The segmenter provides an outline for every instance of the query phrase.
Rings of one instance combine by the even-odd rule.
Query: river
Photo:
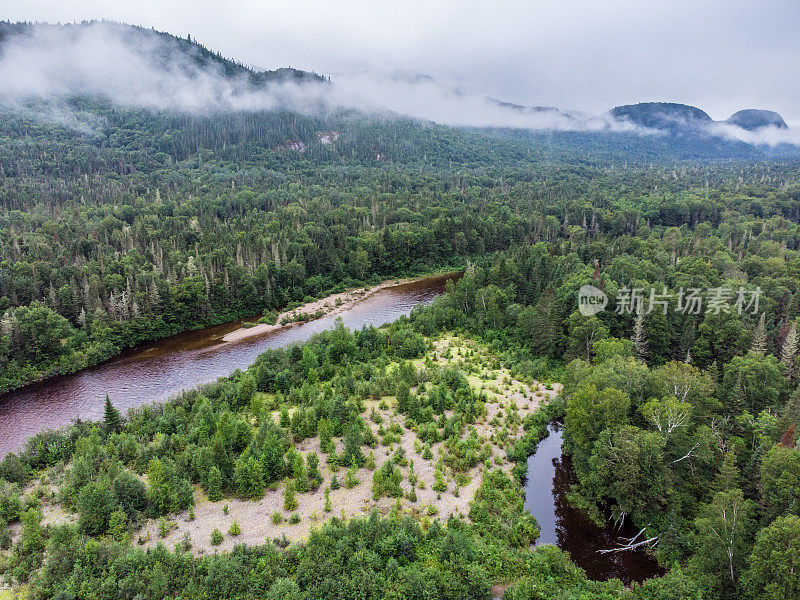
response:
[[[585,515],[572,507],[566,497],[570,487],[575,482],[574,473],[569,458],[562,455],[562,438],[560,425],[554,424],[550,426],[548,437],[541,441],[535,454],[529,457],[527,465],[527,479],[525,487],[525,509],[536,517],[540,527],[539,544],[553,544],[568,552],[575,563],[585,570],[590,579],[599,580],[618,578],[627,584],[663,574],[663,570],[654,558],[642,550],[600,554],[598,550],[615,548],[621,535],[631,537],[638,532],[629,528],[617,529],[611,525],[604,528],[599,527]]]
[[[102,420],[106,393],[123,413],[129,408],[167,400],[182,390],[213,381],[250,365],[264,349],[303,341],[315,334],[332,327],[339,317],[348,328],[358,329],[365,325],[382,325],[409,313],[413,307],[430,303],[442,292],[451,274],[385,288],[343,312],[233,343],[221,342],[222,336],[241,327],[242,320],[186,333],[137,346],[100,365],[73,374],[55,378],[0,396],[0,457],[21,448],[27,438],[42,430],[62,427],[77,419]],[[572,469],[561,453],[561,434],[556,426],[529,459],[525,506],[538,520],[541,528],[540,543],[552,543],[570,552],[572,559],[594,579],[617,577],[626,582],[641,580],[661,573],[656,562],[642,551],[608,555],[597,554],[598,549],[612,547],[619,533],[612,529],[601,529],[568,505],[566,493],[572,481]]]
[[[313,335],[333,326],[339,316],[349,329],[359,329],[365,325],[382,325],[409,314],[413,307],[430,303],[438,295],[443,293],[446,282],[454,275],[441,275],[382,289],[345,311],[234,343],[221,342],[222,336],[241,327],[242,320],[190,332],[139,345],[97,366],[72,374],[49,379],[0,396],[0,458],[9,452],[19,450],[29,437],[43,430],[63,427],[76,419],[89,420],[102,420],[106,393],[123,415],[129,408],[167,400],[182,390],[213,381],[252,364],[264,350],[306,340]]]

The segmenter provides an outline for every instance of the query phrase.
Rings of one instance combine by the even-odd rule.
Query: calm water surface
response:
[[[566,496],[574,480],[574,472],[569,458],[561,455],[562,438],[560,426],[555,424],[550,427],[550,434],[539,445],[536,453],[528,459],[527,481],[525,488],[525,507],[539,522],[541,533],[538,544],[553,544],[568,552],[575,563],[586,571],[590,579],[601,580],[618,578],[627,584],[633,581],[640,581],[663,573],[655,559],[643,551],[634,551],[600,554],[599,550],[616,547],[620,536],[631,537],[637,533],[626,528],[621,530],[611,526],[600,528],[583,514],[569,505]]]
[[[106,393],[123,414],[130,408],[168,399],[182,390],[213,381],[252,364],[258,355],[267,349],[305,340],[314,334],[333,327],[336,319],[340,317],[348,328],[359,329],[365,325],[382,325],[409,313],[413,307],[429,303],[444,290],[446,282],[453,275],[443,275],[383,289],[346,311],[234,343],[222,343],[220,337],[242,326],[239,321],[181,334],[138,346],[100,365],[69,375],[55,378],[0,396],[0,457],[9,452],[20,449],[28,437],[43,430],[63,427],[76,419],[102,420]]]

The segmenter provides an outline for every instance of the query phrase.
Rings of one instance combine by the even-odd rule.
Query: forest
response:
[[[602,262],[609,258],[609,250],[599,248],[620,236],[651,227],[730,227],[734,236],[748,236],[746,218],[728,219],[729,212],[797,221],[796,174],[789,163],[677,165],[673,168],[582,164],[543,152],[538,145],[414,122],[355,119],[340,122],[337,141],[323,145],[317,132],[332,125],[320,118],[271,113],[214,118],[124,110],[86,99],[82,109],[107,123],[96,137],[38,122],[28,116],[4,112],[0,124],[3,159],[0,163],[0,391],[98,363],[139,342],[237,318],[256,315],[359,284],[465,264],[468,259],[536,242],[580,244]],[[303,153],[286,147],[285,140],[308,140]],[[798,242],[793,231],[782,241],[793,250]]]
[[[434,303],[387,327],[350,332],[340,327],[303,345],[266,352],[247,370],[158,406],[143,408],[122,418],[109,401],[103,424],[83,423],[33,437],[20,455],[9,454],[1,463],[3,519],[9,524],[3,571],[26,585],[31,597],[124,597],[170,595],[229,597],[491,597],[491,585],[502,585],[507,598],[788,598],[797,596],[800,467],[797,374],[797,196],[791,190],[757,189],[733,181],[728,188],[665,195],[654,191],[636,202],[553,202],[550,215],[538,216],[527,235],[545,238],[474,255],[464,276]],[[392,442],[373,438],[367,402],[388,395],[395,397],[402,430],[412,431],[421,443],[443,444],[441,471],[445,490],[457,482],[460,460],[485,471],[466,516],[420,520],[395,507],[384,517],[329,519],[303,543],[277,539],[260,546],[238,545],[229,553],[195,556],[190,542],[141,549],[133,536],[148,518],[168,530],[170,514],[193,514],[195,497],[255,499],[279,484],[287,514],[320,480],[321,467],[341,469],[342,485],[370,461],[371,445]],[[563,421],[565,449],[573,459],[577,480],[569,500],[597,519],[628,520],[643,530],[638,540],[658,558],[668,574],[625,588],[617,581],[591,582],[551,545],[527,549],[538,531],[520,504],[524,464],[555,418]],[[520,466],[505,475],[470,439],[470,426],[484,411],[488,400],[464,385],[464,368],[435,368],[419,362],[434,341],[448,332],[479,341],[519,382],[558,381],[564,385],[557,397],[522,419],[523,436],[505,442],[505,459]],[[606,311],[587,317],[578,312],[577,291],[589,283],[620,299],[625,289],[740,288],[763,290],[759,310],[689,313],[677,310],[675,294],[662,312]],[[372,494],[407,499],[402,454],[373,471]],[[328,456],[298,461],[295,445],[316,435]],[[75,517],[63,523],[44,524],[43,507],[54,504]]]
[[[146,340],[246,317],[267,315],[331,293],[398,277],[451,269],[464,272],[436,301],[391,324],[351,331],[340,325],[304,343],[266,351],[250,366],[162,403],[121,414],[107,397],[104,420],[41,433],[0,461],[0,583],[27,598],[289,598],[413,598],[779,600],[800,597],[800,404],[797,324],[800,311],[800,188],[796,162],[750,155],[698,161],[695,147],[665,161],[666,141],[621,133],[592,137],[448,128],[411,119],[341,113],[316,115],[285,112],[194,114],[121,108],[99,98],[73,98],[55,123],[43,105],[5,107],[0,114],[0,393],[94,365]],[[627,545],[655,556],[665,575],[626,586],[620,580],[592,581],[558,547],[536,544],[540,527],[522,504],[527,460],[557,420],[576,476],[568,501],[597,522],[632,525],[639,533]],[[587,285],[610,300],[605,311],[583,314],[579,290]],[[253,506],[270,510],[246,521]]]

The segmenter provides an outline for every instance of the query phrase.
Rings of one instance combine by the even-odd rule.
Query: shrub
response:
[[[399,469],[395,467],[392,461],[388,460],[373,474],[373,484],[372,486],[373,498],[376,502],[383,496],[396,498],[402,496],[403,492],[401,486],[402,478],[402,474]]]
[[[228,532],[231,536],[236,536],[240,535],[241,531],[238,521],[234,520],[229,529]]]
[[[358,467],[354,458],[351,466],[347,469],[345,477],[345,486],[348,490],[354,487],[361,481],[356,477]]]
[[[444,479],[442,470],[440,466],[437,466],[434,476],[435,477],[435,481],[432,487],[433,490],[439,492],[443,492],[447,490],[447,485]]]
[[[114,492],[118,499],[121,509],[125,511],[126,515],[130,518],[134,516],[136,512],[145,511],[147,502],[146,489],[143,482],[128,471],[122,470],[115,478],[113,482]]]
[[[106,477],[105,481],[91,482],[84,486],[80,491],[77,504],[78,514],[78,522],[80,530],[89,535],[100,535],[107,531],[111,514],[118,509],[118,502],[110,483]]]
[[[109,522],[109,533],[115,541],[124,542],[128,541],[127,522],[127,518],[125,512],[121,510],[117,510],[110,515]]]
[[[292,514],[289,520],[290,525],[291,524],[297,524],[301,522],[301,518],[298,513],[293,513],[295,514]]]
[[[259,499],[263,497],[264,491],[263,471],[261,463],[254,456],[243,456],[236,461],[234,477],[237,487],[238,492],[242,497],[250,499]]]
[[[271,520],[273,524],[278,524],[282,522],[283,520],[283,516],[280,512],[276,511],[271,515]]]
[[[296,489],[294,480],[288,480],[284,492],[284,510],[291,511],[297,508],[298,504],[296,496]]]
[[[158,524],[159,536],[164,539],[169,533],[174,526],[174,523],[163,517],[159,519]]]
[[[212,532],[211,537],[211,544],[215,546],[220,545],[224,539],[223,535],[219,530],[215,528]]]
[[[316,490],[321,484],[323,480],[322,476],[319,470],[319,458],[316,452],[311,452],[307,455],[306,459],[308,470],[308,478],[311,489]]]

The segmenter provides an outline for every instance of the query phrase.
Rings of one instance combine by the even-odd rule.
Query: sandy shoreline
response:
[[[249,327],[242,327],[225,335],[221,338],[221,342],[237,342],[280,330],[296,324],[294,320],[298,314],[316,315],[304,323],[326,316],[343,312],[350,309],[358,303],[387,288],[423,280],[436,275],[426,276],[388,280],[369,288],[357,288],[334,294],[318,300],[306,303],[291,310],[285,311],[279,315],[274,325],[264,323]],[[286,319],[287,324],[280,324]]]

